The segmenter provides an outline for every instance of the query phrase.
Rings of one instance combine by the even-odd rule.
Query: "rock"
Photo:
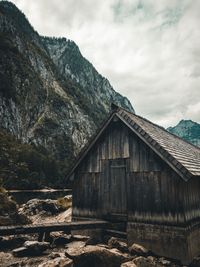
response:
[[[83,241],[75,241],[68,243],[65,247],[69,249],[73,248],[74,249],[79,249],[85,247],[85,242]]]
[[[101,243],[101,242],[100,238],[96,237],[92,237],[88,239],[85,244],[88,245],[96,245]]]
[[[62,235],[64,236],[59,236],[55,238],[54,237],[53,244],[57,246],[58,244],[58,246],[61,245],[61,246],[66,244],[70,242],[71,242],[72,238],[71,239],[71,235]]]
[[[64,257],[66,258],[62,257],[57,257],[59,258],[52,259],[40,264],[38,267],[73,267],[74,265],[73,266],[73,261],[71,259]]]
[[[2,266],[2,261],[6,261],[9,262],[12,257],[12,254],[7,252],[0,252],[0,266]]]
[[[121,241],[114,237],[111,237],[108,241],[108,246],[111,248],[116,248],[122,252],[127,253],[129,252],[127,251],[129,251],[126,243]]]
[[[98,247],[101,247],[109,249],[109,246],[105,244],[98,244]]]
[[[14,260],[14,262],[9,262],[9,265],[2,265],[5,267],[38,267],[39,264],[42,263],[42,259],[40,258],[30,258],[24,257],[26,258],[21,259],[18,261]]]
[[[151,261],[152,261],[152,262],[157,260],[158,259],[152,256],[148,256],[147,258]],[[162,259],[164,259],[163,257]]]
[[[200,267],[200,257],[195,257],[192,261],[190,265],[190,267]]]
[[[12,249],[22,246],[27,239],[28,238],[21,236],[22,237],[10,236],[8,237],[3,237],[0,241],[0,247],[2,250],[5,249]]]
[[[90,239],[90,237],[89,236],[79,235],[73,235],[71,239],[73,240],[71,241],[86,241]]]
[[[49,242],[45,242],[31,241],[27,241],[24,243],[24,247],[28,248],[32,250],[39,251],[37,250],[41,251],[44,251],[49,248],[50,244]]]
[[[24,246],[13,250],[12,252],[15,257],[19,257],[30,256],[42,255],[43,252],[48,248],[49,248],[49,243],[47,242],[29,241],[27,241],[22,245]]]
[[[170,266],[171,264],[172,263],[168,260],[164,258],[159,258],[159,263],[160,263],[164,266]]]
[[[30,216],[38,214],[43,215],[53,215],[58,214],[59,210],[59,208],[56,200],[46,199],[47,200],[39,199],[31,199],[25,204],[24,204],[20,210],[20,213],[23,214]]]
[[[153,262],[148,258],[146,258],[142,256],[141,256],[139,257],[138,257],[134,259],[133,258],[133,263],[138,267],[156,267],[156,266],[155,262]]]
[[[54,259],[60,257],[65,258],[65,253],[63,252],[53,252],[48,256],[52,259]]]
[[[30,252],[28,248],[24,247],[20,247],[20,248],[15,249],[12,251],[13,255],[13,256],[18,257],[22,257],[29,256],[29,252]]]
[[[129,252],[133,255],[143,256],[147,256],[149,254],[149,250],[148,250],[142,246],[138,244],[134,243],[130,248],[129,246]]]
[[[137,267],[133,261],[127,261],[129,262],[122,263],[120,267]]]
[[[60,211],[63,211],[69,209],[71,206],[72,208],[72,197],[71,195],[67,196],[69,195],[62,197],[64,198],[60,198],[57,200],[57,204],[58,206]]]
[[[72,259],[73,259],[75,266],[86,267],[90,266],[95,267],[113,267],[120,266],[123,262],[127,262],[131,259],[129,255],[121,253],[119,250],[115,249],[108,249],[103,247],[97,246],[86,246],[86,247],[79,249],[75,248],[67,249],[66,254],[66,256]]]

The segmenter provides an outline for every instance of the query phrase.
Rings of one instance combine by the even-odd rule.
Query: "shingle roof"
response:
[[[123,109],[119,108],[116,112],[119,118],[120,118],[139,136],[158,154],[174,169],[186,180],[187,180],[193,176],[200,176],[200,148],[197,147],[170,133],[163,128],[139,116],[129,112]]]

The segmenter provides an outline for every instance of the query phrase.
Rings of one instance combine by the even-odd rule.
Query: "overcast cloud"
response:
[[[42,35],[57,36],[64,36],[75,41],[83,54],[96,68],[101,74],[108,78],[115,90],[128,97],[137,113],[163,126],[175,125],[180,119],[191,119],[200,123],[200,18],[199,14],[200,8],[200,0],[104,0],[12,0],[16,5],[24,12],[36,30]]]

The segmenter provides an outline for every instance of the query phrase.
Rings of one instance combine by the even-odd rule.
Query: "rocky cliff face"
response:
[[[113,89],[111,85],[108,80],[100,75],[89,61],[83,57],[77,45],[72,41],[65,38],[56,39],[48,38],[42,38],[43,43],[47,50],[51,58],[63,76],[70,78],[73,82],[77,84],[80,89],[79,98],[87,95],[87,102],[90,107],[91,105],[93,112],[104,109],[107,113],[110,108],[110,103],[113,102],[118,105],[126,108],[134,112],[133,108],[127,98],[123,97]]]
[[[95,69],[81,54],[76,44],[72,41],[62,38],[61,39],[42,37],[35,31],[21,11],[18,10],[16,6],[9,2],[1,0],[0,5],[0,123],[1,127],[7,129],[14,135],[25,142],[43,146],[53,155],[59,159],[66,159],[73,158],[80,150],[98,126],[101,121],[109,111],[112,100],[117,104],[125,108],[133,111],[131,104],[126,98],[115,92],[108,80],[101,76]]]
[[[177,125],[173,127],[169,127],[167,130],[172,133],[178,136],[195,145],[200,147],[200,124],[197,123],[191,120],[181,120]]]

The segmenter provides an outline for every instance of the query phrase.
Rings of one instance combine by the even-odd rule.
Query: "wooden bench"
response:
[[[39,241],[41,241],[48,236],[52,232],[62,231],[66,233],[70,233],[73,230],[102,229],[102,230],[106,228],[109,224],[107,221],[94,220],[92,221],[79,221],[62,223],[44,224],[38,224],[34,225],[30,224],[26,225],[6,226],[1,226],[0,229],[0,236],[17,235],[21,234],[25,234],[38,233],[39,235]]]

